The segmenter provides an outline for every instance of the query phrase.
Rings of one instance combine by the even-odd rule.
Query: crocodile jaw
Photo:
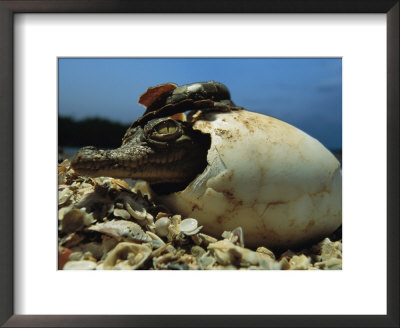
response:
[[[186,182],[195,176],[201,170],[201,166],[205,166],[204,159],[197,158],[198,152],[188,152],[183,149],[166,152],[156,152],[147,146],[139,145],[132,146],[128,144],[119,148],[111,150],[98,150],[94,147],[90,146],[81,148],[73,159],[71,163],[72,168],[80,175],[95,177],[106,176],[117,178],[128,178],[145,180],[151,184],[170,183],[181,183]]]

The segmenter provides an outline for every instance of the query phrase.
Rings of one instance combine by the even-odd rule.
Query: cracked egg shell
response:
[[[202,226],[205,233],[218,237],[225,231],[233,230],[239,226],[243,228],[245,245],[249,247],[265,246],[275,248],[295,247],[327,236],[341,225],[341,174],[340,163],[320,142],[293,126],[272,117],[244,110],[223,113],[209,112],[194,124],[193,128],[211,135],[211,145],[207,155],[208,167],[183,190],[167,195],[161,196],[161,200],[171,209],[187,217],[195,217]]]

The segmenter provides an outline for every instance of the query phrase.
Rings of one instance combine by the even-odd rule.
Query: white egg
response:
[[[169,208],[186,217],[196,218],[203,227],[203,232],[219,237],[224,231],[242,227],[244,234],[244,240],[247,247],[265,246],[270,247],[295,247],[307,242],[317,240],[330,234],[341,225],[342,218],[341,201],[341,171],[339,161],[320,142],[293,126],[274,118],[244,110],[228,112],[209,112],[196,122],[193,128],[211,135],[211,146],[207,154],[208,167],[183,190],[160,198]]]

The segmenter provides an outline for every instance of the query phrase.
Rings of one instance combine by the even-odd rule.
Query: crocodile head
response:
[[[167,84],[150,88],[139,98],[139,103],[143,104],[148,107],[143,116],[133,122],[125,134],[121,147],[111,150],[99,150],[92,146],[81,148],[71,162],[73,169],[79,174],[93,177],[106,176],[117,178],[128,178],[145,180],[157,191],[165,190],[169,192],[181,190],[207,167],[207,153],[211,143],[211,137],[191,128],[193,123],[172,118],[177,114],[187,111],[208,110],[230,110],[235,105],[230,101],[229,91],[223,84],[212,82],[195,83],[178,87],[174,84]]]
[[[94,177],[103,176],[110,176],[116,178],[128,178],[146,180],[150,185],[169,184],[179,185],[188,183],[198,174],[202,172],[207,165],[206,158],[207,152],[210,145],[210,137],[190,128],[188,123],[168,118],[159,118],[148,121],[144,126],[138,126],[128,129],[123,140],[121,147],[111,150],[99,150],[95,147],[91,146],[81,148],[73,159],[71,165],[78,174]]]

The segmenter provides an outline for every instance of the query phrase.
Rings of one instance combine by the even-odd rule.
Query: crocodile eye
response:
[[[173,140],[179,138],[182,134],[183,132],[180,126],[176,121],[171,119],[167,119],[160,122],[153,126],[150,135],[149,135],[151,139],[162,141],[166,141]]]

